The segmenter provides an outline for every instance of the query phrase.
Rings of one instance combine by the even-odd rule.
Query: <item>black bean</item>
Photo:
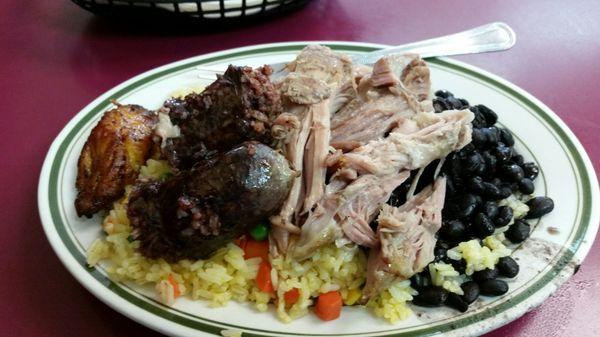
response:
[[[486,120],[484,115],[480,113],[479,108],[476,106],[471,106],[470,105],[469,110],[473,112],[474,116],[474,118],[472,122],[473,127],[476,128],[484,128],[488,126],[488,124]]]
[[[489,218],[491,219],[495,219],[499,212],[499,209],[497,203],[493,201],[487,201],[483,204],[482,209],[483,213]]]
[[[493,125],[497,122],[498,118],[497,114],[486,106],[484,105],[477,105],[477,107],[479,111],[485,118],[489,126]]]
[[[485,192],[485,188],[483,184],[483,179],[478,176],[474,176],[467,179],[467,186],[471,192],[478,194],[482,194]]]
[[[464,158],[469,154],[475,150],[475,146],[471,143],[470,143],[466,145],[460,150],[458,152],[459,157]]]
[[[507,163],[500,166],[500,173],[507,179],[514,182],[519,182],[524,176],[524,172],[522,168],[518,165],[513,163]]]
[[[499,197],[502,199],[508,198],[512,193],[512,188],[510,184],[504,183],[499,185],[500,192]]]
[[[476,202],[477,207],[480,207],[483,203],[483,198],[481,196],[476,194],[477,195],[474,195]]]
[[[453,181],[452,176],[447,175],[446,178],[446,198],[450,198],[456,195],[456,191],[457,192]]]
[[[472,277],[474,281],[481,285],[481,283],[487,280],[494,279],[498,277],[499,272],[497,268],[491,269],[488,269],[490,268],[479,271],[473,273]]]
[[[477,113],[476,112],[473,121],[471,122],[474,130],[476,129],[481,130],[479,129],[483,128],[487,127],[487,123],[485,119],[481,114]],[[481,144],[475,144],[478,146],[485,145],[485,143]],[[469,108],[473,111],[473,107]],[[485,137],[484,139],[484,143],[486,141]]]
[[[461,196],[455,200],[455,202],[450,204],[450,209],[455,216],[460,219],[464,219],[469,218],[477,206],[477,200],[474,195],[470,194],[466,194]]]
[[[437,113],[448,110],[452,110],[453,108],[452,104],[446,99],[442,98],[434,98],[432,102],[433,107],[435,112]]]
[[[500,206],[498,209],[498,214],[494,219],[494,225],[497,227],[503,227],[509,224],[511,220],[513,217],[513,209],[508,206]]]
[[[420,306],[427,307],[436,307],[442,305],[446,301],[448,296],[448,292],[444,289],[440,287],[432,286],[422,288],[418,295],[413,298],[413,304]]]
[[[469,103],[466,99],[462,98],[460,98],[459,101],[460,101],[462,105],[461,109],[462,107],[463,109],[469,107]]]
[[[446,99],[453,109],[461,109],[463,106],[462,102],[458,99],[452,96],[450,96],[446,98]]]
[[[480,128],[475,127],[472,131],[472,144],[473,144],[477,147],[481,147],[485,146],[487,142],[487,138],[485,132]]]
[[[472,152],[467,156],[462,165],[464,170],[469,173],[474,175],[478,175],[482,174],[485,170],[485,162],[483,156],[478,152]]]
[[[539,173],[539,169],[537,165],[535,163],[531,162],[527,162],[522,165],[522,167],[524,172],[524,176],[532,180],[535,180]]]
[[[494,233],[495,228],[492,222],[485,214],[481,213],[477,213],[474,217],[472,223],[472,229],[474,233],[477,237],[482,239]]]
[[[524,178],[520,180],[518,185],[519,191],[520,191],[524,194],[531,194],[533,193],[535,189],[534,184],[532,180],[528,178]]]
[[[449,167],[450,172],[453,178],[455,187],[458,190],[462,189],[463,186],[464,188],[463,177],[463,169],[461,164],[461,160],[455,155],[453,155],[450,160]]]
[[[529,205],[529,210],[525,218],[530,219],[539,218],[551,212],[554,208],[554,203],[552,199],[544,196],[540,196],[532,199],[527,202],[528,207]]]
[[[450,263],[456,271],[460,274],[464,274],[466,270],[466,265],[467,267],[466,261],[463,259],[457,260],[449,259],[450,261]]]
[[[424,271],[416,274],[411,277],[411,287],[412,287],[417,290],[427,287],[431,285],[431,281],[429,272],[426,270]]]
[[[509,290],[508,284],[504,281],[497,279],[490,280],[486,280],[480,284],[480,290],[482,295],[489,296],[499,296],[505,294]]]
[[[452,175],[452,185],[453,191],[449,191],[451,192],[447,196],[455,195],[455,199],[460,197],[464,193],[466,188],[464,179],[461,177],[459,177]]]
[[[515,143],[512,133],[509,130],[502,128],[500,130],[500,141],[504,143],[505,145],[509,146],[513,146]]]
[[[446,90],[439,90],[434,93],[436,97],[446,98],[452,96],[454,96],[453,93],[450,92]]]
[[[494,184],[490,182],[483,182],[484,190],[483,196],[487,198],[487,199],[494,200],[502,199],[501,196],[501,192],[499,188]]]
[[[499,132],[498,128],[492,126],[487,128],[482,129],[484,133],[486,138],[486,142],[491,145],[494,145],[498,143],[500,138],[499,137]]]
[[[501,163],[508,161],[511,157],[512,155],[512,148],[509,147],[503,144],[504,143],[499,143],[494,149],[493,153],[497,160]]]
[[[500,275],[506,277],[510,278],[514,278],[519,272],[519,266],[516,261],[512,258],[508,256],[500,258],[496,266]]]
[[[512,225],[508,229],[504,234],[507,239],[514,243],[520,243],[529,237],[531,228],[528,223],[520,219],[516,219]]]
[[[451,247],[450,243],[441,238],[437,240],[434,250],[434,255],[439,256],[440,256],[440,259],[445,259],[446,257],[446,251]]]
[[[444,240],[439,240],[436,242],[436,246],[443,247],[441,248],[449,249],[454,246],[454,245]]]
[[[518,165],[523,165],[524,161],[524,159],[522,155],[516,154],[511,157],[511,161]],[[513,152],[514,154],[514,151]]]
[[[453,293],[449,293],[446,300],[445,304],[450,307],[455,309],[461,312],[466,312],[468,309],[468,305],[465,301],[460,295]]]
[[[497,163],[497,159],[493,154],[488,151],[483,151],[482,156],[484,159],[486,166],[486,172],[489,174],[493,174],[496,169]]]
[[[517,183],[511,182],[513,183],[508,183],[508,185],[510,188],[512,192],[516,192],[519,191],[519,184]]]
[[[466,146],[459,150],[455,152],[455,156],[459,158],[462,161],[460,162],[461,168],[462,168],[464,164],[465,160],[473,151],[470,150],[473,150],[475,148],[473,144],[470,143],[466,145],[472,145],[470,146]]]
[[[494,177],[488,181],[498,187],[500,187],[501,183],[502,183],[501,179],[497,177]]]
[[[440,230],[440,233],[443,238],[453,241],[457,241],[463,238],[466,232],[466,226],[462,221],[458,220],[452,220],[448,221],[445,221]]]
[[[437,246],[434,249],[434,262],[439,262],[445,260],[447,256],[447,252],[448,248]]]
[[[472,281],[467,281],[461,285],[464,294],[462,296],[464,301],[468,304],[470,304],[474,302],[479,296],[480,292],[480,288],[478,284],[476,282]]]

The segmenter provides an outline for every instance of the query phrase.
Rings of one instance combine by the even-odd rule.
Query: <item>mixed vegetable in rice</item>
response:
[[[532,195],[540,168],[517,153],[511,131],[499,126],[497,113],[482,104],[473,106],[447,91],[437,91],[431,99],[429,67],[418,55],[384,56],[372,67],[353,64],[348,57],[321,46],[307,46],[272,83],[270,68],[231,67],[205,90],[170,99],[155,112],[138,106],[120,105],[104,114],[84,146],[78,165],[76,210],[85,217],[112,207],[102,224],[107,236],[95,241],[87,252],[89,265],[102,264],[113,280],[155,284],[158,299],[172,306],[180,296],[205,300],[217,307],[230,301],[253,302],[258,310],[266,311],[271,304],[282,321],[287,322],[312,312],[324,321],[338,319],[343,306],[362,305],[391,322],[407,318],[411,312],[410,304],[429,307],[446,305],[463,312],[480,296],[499,296],[510,290],[503,279],[516,277],[520,266],[510,257],[512,244],[523,242],[532,230],[527,220],[545,215],[555,207],[549,197]]]

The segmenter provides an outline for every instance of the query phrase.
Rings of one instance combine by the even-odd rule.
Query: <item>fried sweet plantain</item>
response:
[[[83,148],[78,161],[78,173],[76,183],[78,194],[74,204],[78,215],[90,217],[95,213],[109,207],[111,203],[124,195],[126,185],[135,182],[140,168],[151,155],[154,147],[153,130],[158,120],[155,113],[137,105],[119,105],[114,109],[107,111],[92,131]]]

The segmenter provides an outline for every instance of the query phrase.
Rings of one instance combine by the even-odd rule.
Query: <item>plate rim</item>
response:
[[[60,260],[80,283],[102,301],[122,314],[151,328],[167,334],[174,333],[186,335],[193,334],[197,335],[200,331],[156,315],[120,296],[110,291],[112,281],[103,282],[92,274],[100,272],[81,265],[71,253],[59,236],[52,218],[47,200],[50,174],[59,147],[73,127],[87,116],[93,116],[94,107],[103,106],[102,102],[118,94],[132,84],[144,79],[148,80],[164,71],[187,65],[195,61],[211,62],[215,58],[233,58],[238,54],[281,49],[285,47],[299,49],[307,44],[318,43],[347,50],[364,51],[370,49],[387,47],[386,45],[356,42],[332,41],[298,41],[296,42],[270,43],[230,49],[191,57],[155,68],[129,79],[105,92],[82,109],[67,123],[52,143],[43,164],[38,187],[38,205],[40,217],[47,237]],[[562,133],[561,138],[569,148],[569,153],[577,164],[583,164],[578,167],[583,189],[589,188],[589,214],[587,222],[587,228],[570,260],[582,261],[591,247],[598,228],[598,220],[600,216],[600,207],[597,202],[599,193],[596,175],[588,155],[577,138],[561,119],[548,107],[526,91],[502,78],[477,67],[448,58],[429,59],[433,63],[444,63],[456,68],[461,72],[469,72],[477,77],[486,78],[495,82],[494,87],[502,86],[514,96],[520,96],[529,102],[528,107],[538,111],[539,117],[548,116],[544,121],[554,123],[553,130]],[[469,323],[452,332],[465,330],[491,322],[486,330],[490,330],[519,317],[526,312],[527,308],[507,310],[518,313],[503,320],[494,320],[495,315]],[[557,288],[571,276],[567,275],[556,283],[548,282],[532,293],[539,295],[532,307],[539,306],[553,291],[548,286]],[[216,334],[229,327],[216,325],[206,326],[204,332]],[[556,279],[566,266],[561,266],[550,279]],[[249,328],[249,331],[267,332],[267,335],[280,332],[267,331]],[[394,335],[394,329],[381,333]],[[473,333],[484,333],[483,329],[475,329]],[[419,335],[427,326],[416,331]],[[524,291],[525,299],[520,304],[528,302]],[[366,335],[371,333],[366,332],[359,334]],[[405,335],[415,335],[410,332]],[[243,333],[250,336],[254,334]],[[587,180],[582,179],[587,176]]]

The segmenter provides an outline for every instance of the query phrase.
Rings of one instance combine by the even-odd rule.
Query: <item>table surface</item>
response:
[[[98,95],[136,74],[172,61],[218,50],[260,43],[300,40],[340,40],[398,44],[446,34],[493,21],[504,21],[513,27],[518,36],[518,44],[510,52],[456,57],[502,76],[525,89],[550,106],[572,129],[586,148],[597,171],[600,166],[600,147],[597,142],[600,131],[598,82],[600,78],[600,4],[595,0],[566,2],[539,0],[531,1],[511,0],[478,2],[464,0],[446,1],[439,5],[424,1],[315,0],[302,10],[255,25],[218,31],[183,32],[165,28],[151,30],[144,26],[122,27],[97,18],[67,1],[34,1],[4,0],[0,5],[0,92],[8,96],[2,112],[0,153],[2,157],[0,181],[3,189],[0,195],[3,223],[0,227],[0,272],[6,282],[0,289],[0,335],[24,336],[154,336],[158,334],[113,311],[85,290],[63,267],[46,240],[37,213],[36,193],[38,176],[45,154],[53,139],[72,116]],[[596,336],[600,330],[600,306],[596,300],[600,295],[600,246],[597,241],[577,274],[543,305],[514,322],[487,335],[491,337],[511,336]]]

